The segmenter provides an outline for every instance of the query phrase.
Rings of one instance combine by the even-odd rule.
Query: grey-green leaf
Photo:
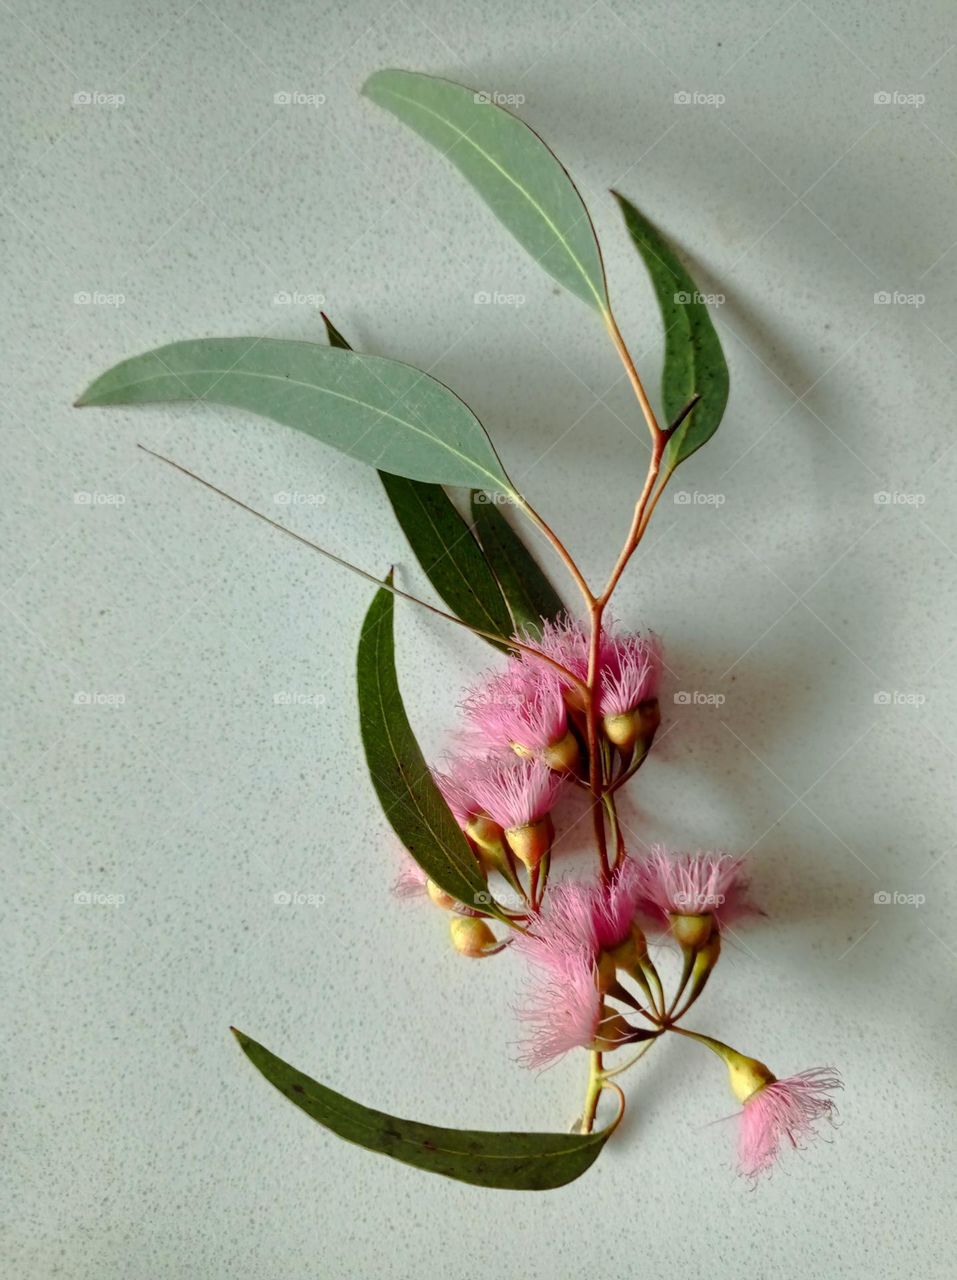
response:
[[[443,600],[461,620],[478,629],[509,637],[513,631],[513,623],[501,589],[472,533],[443,488],[382,473],[381,478],[398,521],[427,577]]]
[[[695,283],[671,247],[649,220],[622,195],[614,193],[623,212],[627,228],[650,274],[665,325],[665,353],[663,379],[663,397],[666,420],[671,424],[696,393],[702,398],[669,439],[663,458],[663,471],[667,474],[709,440],[718,428],[726,406],[729,390],[729,374],[720,341]]]
[[[473,492],[471,500],[472,515],[482,548],[504,594],[516,632],[524,630],[536,636],[541,635],[542,620],[554,620],[565,608],[564,603],[519,536],[507,521],[490,493]]]
[[[490,895],[476,859],[436,785],[406,715],[395,667],[394,628],[394,596],[383,588],[376,595],[364,620],[358,648],[357,679],[361,734],[370,776],[386,816],[402,843],[428,877],[458,901],[501,917],[503,913]]]
[[[226,338],[181,341],[131,358],[113,367],[93,382],[76,403],[81,406],[203,400],[251,411],[298,429],[352,457],[392,473],[429,482],[464,486],[489,485],[493,490],[514,493],[485,430],[466,405],[444,385],[423,372],[396,361],[312,343],[261,338]]]
[[[441,78],[389,68],[371,75],[362,92],[411,127],[455,165],[530,255],[566,288],[604,314],[610,310],[600,250],[588,212],[568,173],[540,137],[519,119],[490,100],[489,96]]]
[[[264,1077],[307,1115],[343,1139],[415,1167],[477,1186],[515,1190],[546,1190],[563,1186],[584,1174],[596,1160],[614,1127],[586,1135],[458,1130],[398,1118],[364,1106],[323,1085],[289,1065],[243,1033],[232,1028],[242,1050]]]
[[[380,477],[397,519],[421,567],[441,598],[461,620],[480,630],[508,636],[512,631],[512,620],[499,585],[471,531],[442,487],[381,472]],[[353,349],[326,314],[322,313],[330,344],[343,349]]]

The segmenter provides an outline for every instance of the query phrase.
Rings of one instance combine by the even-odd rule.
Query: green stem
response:
[[[600,1095],[604,1086],[603,1060],[601,1051],[591,1051],[589,1076],[583,1108],[580,1130],[581,1134],[587,1134],[592,1132]]]

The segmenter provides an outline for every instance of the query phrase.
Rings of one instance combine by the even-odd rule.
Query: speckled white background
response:
[[[951,1277],[954,1257],[954,578],[957,22],[947,3],[700,3],[546,0],[530,5],[423,0],[378,4],[6,0],[3,5],[4,433],[3,755],[5,1076],[4,1275],[100,1280],[230,1277],[553,1277],[687,1273],[715,1277]],[[467,963],[449,952],[441,915],[390,898],[396,851],[368,784],[357,735],[352,663],[368,588],[136,450],[141,440],[377,573],[396,560],[404,583],[426,591],[372,473],[268,422],[217,409],[71,410],[82,386],[118,358],[179,337],[224,334],[320,337],[317,295],[355,344],[427,367],[459,391],[490,429],[512,474],[598,578],[616,551],[645,461],[644,431],[600,324],[531,263],[438,156],[356,93],[365,76],[383,64],[419,68],[513,95],[578,177],[599,229],[620,321],[655,394],[661,353],[654,299],[606,189],[615,184],[671,232],[707,291],[726,295],[714,312],[732,366],[732,401],[719,435],[674,482],[696,502],[664,501],[620,596],[621,615],[661,630],[670,650],[663,732],[626,817],[634,840],[753,849],[755,890],[769,915],[736,938],[696,1022],[787,1072],[833,1062],[846,1076],[841,1130],[751,1194],[732,1171],[731,1103],[718,1065],[688,1044],[664,1042],[633,1077],[624,1128],[588,1177],[559,1192],[514,1198],[432,1178],[336,1142],[273,1093],[244,1062],[226,1029],[232,1021],[326,1082],[403,1115],[482,1127],[565,1128],[578,1108],[583,1064],[569,1060],[537,1080],[514,1065],[516,965]],[[417,730],[431,750],[441,745],[456,690],[489,650],[407,609],[398,617],[399,668]],[[524,294],[524,305],[474,305],[476,291]],[[874,902],[879,893],[924,896],[920,907]],[[277,106],[279,92],[326,99]]]

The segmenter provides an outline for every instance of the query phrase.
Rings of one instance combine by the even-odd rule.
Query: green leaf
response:
[[[419,563],[441,598],[461,620],[478,629],[508,636],[512,631],[512,621],[500,587],[472,533],[441,486],[380,473],[380,477],[399,523]],[[327,316],[322,314],[331,345],[351,350],[350,344]]]
[[[507,228],[539,264],[572,293],[607,315],[609,308],[604,271],[599,247],[587,209],[566,170],[538,135],[515,116],[489,101],[488,96],[441,78],[389,68],[373,74],[364,85],[363,94],[398,117],[438,149],[458,168]]]
[[[428,877],[458,901],[504,918],[503,910],[492,900],[476,859],[434,781],[407,718],[397,679],[394,646],[394,597],[383,588],[376,595],[364,620],[358,649],[357,676],[361,734],[370,775],[385,815],[403,844]]]
[[[512,617],[515,631],[526,630],[537,636],[541,634],[541,620],[554,620],[565,608],[564,603],[521,539],[492,500],[492,495],[473,491],[471,499],[472,515],[482,548],[502,589]]]
[[[513,623],[501,589],[471,531],[442,487],[382,474],[381,478],[396,516],[420,564],[441,598],[461,620],[476,628],[504,636],[512,635]]]
[[[615,1126],[587,1135],[474,1131],[451,1129],[397,1118],[364,1106],[323,1085],[289,1065],[243,1033],[232,1028],[242,1050],[264,1077],[307,1115],[346,1140],[415,1167],[478,1186],[516,1190],[547,1190],[562,1186],[581,1176],[595,1161]]]
[[[718,428],[726,406],[729,390],[729,373],[719,339],[695,283],[673,250],[653,225],[623,196],[613,192],[622,210],[628,230],[650,274],[665,325],[665,353],[663,379],[663,396],[666,420],[671,424],[697,392],[702,399],[670,437],[663,456],[663,472],[667,474],[709,440]]]
[[[205,400],[254,412],[303,431],[355,458],[407,478],[462,486],[489,485],[493,490],[514,493],[485,430],[460,398],[427,374],[396,361],[306,342],[266,339],[228,338],[182,341],[127,359],[96,379],[77,402],[79,406],[197,400]]]

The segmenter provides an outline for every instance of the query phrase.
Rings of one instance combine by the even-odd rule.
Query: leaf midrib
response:
[[[568,242],[545,211],[528,191],[515,179],[482,147],[450,119],[422,103],[381,85],[379,91],[426,112],[449,127],[471,146],[494,168],[523,195],[552,231],[558,242],[562,245],[595,299],[599,309],[604,314],[607,310],[607,301],[596,289],[588,273]],[[587,216],[587,209],[583,206],[584,216]]]

